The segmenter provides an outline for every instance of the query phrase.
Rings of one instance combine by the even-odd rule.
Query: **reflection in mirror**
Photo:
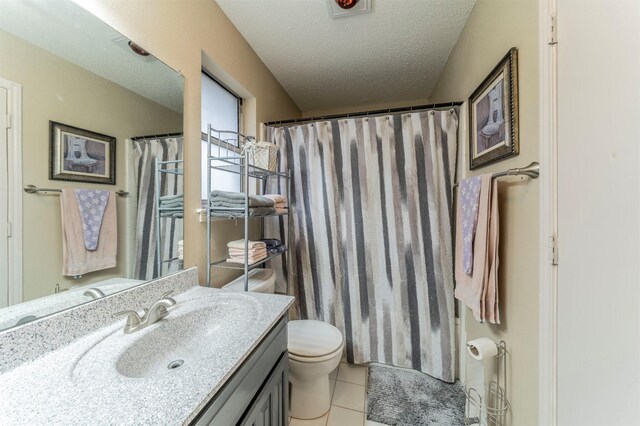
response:
[[[71,1],[22,0],[0,2],[0,100],[11,108],[11,87],[21,87],[21,114],[13,114],[21,120],[11,128],[23,130],[16,140],[21,142],[22,166],[0,161],[0,167],[21,173],[24,185],[35,185],[31,192],[21,192],[23,230],[13,229],[13,235],[22,235],[23,251],[0,259],[0,330],[34,320],[48,314],[99,298],[180,269],[182,265],[182,135],[183,77],[140,47]],[[10,192],[17,189],[0,178],[0,206],[12,212]],[[10,282],[11,270],[22,263],[22,282]],[[10,294],[21,294],[21,303],[11,305]],[[129,194],[116,196],[118,190]]]

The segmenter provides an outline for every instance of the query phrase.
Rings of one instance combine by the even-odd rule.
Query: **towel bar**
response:
[[[505,176],[527,176],[533,179],[537,179],[539,177],[539,173],[540,167],[538,162],[533,162],[525,167],[521,168],[514,168],[506,170],[501,172],[495,173],[492,176],[493,179]],[[454,184],[454,187],[458,187],[459,182]]]
[[[27,185],[23,188],[26,193],[33,194],[43,192],[48,192],[61,193],[62,191],[61,189],[43,188],[39,188],[33,185]],[[122,190],[117,190],[115,194],[121,197],[127,197],[130,193]]]

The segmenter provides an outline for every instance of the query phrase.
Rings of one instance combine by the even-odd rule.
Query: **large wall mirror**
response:
[[[15,87],[21,87],[20,110],[0,146],[8,144],[10,152],[17,139],[22,155],[22,166],[12,164],[6,154],[0,158],[1,174],[21,172],[23,191],[20,187],[22,229],[12,229],[13,236],[22,235],[22,252],[0,257],[0,330],[22,324],[43,316],[123,290],[182,268],[183,215],[182,176],[183,77],[144,49],[71,1],[22,0],[0,2],[0,104],[11,112]],[[0,179],[0,207],[5,211],[13,212],[11,179]],[[22,264],[22,280],[12,280],[16,267]],[[4,235],[2,243],[8,253],[12,246],[9,235]],[[10,132],[21,129],[17,138]]]

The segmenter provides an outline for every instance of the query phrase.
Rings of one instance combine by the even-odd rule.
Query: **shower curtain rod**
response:
[[[135,141],[136,140],[141,140],[158,138],[173,137],[183,136],[183,132],[177,132],[179,133],[174,133],[158,134],[141,136],[131,137],[130,139]]]
[[[458,102],[453,102],[433,104],[402,107],[386,109],[366,111],[357,112],[322,116],[296,119],[274,121],[265,123],[266,126],[270,126],[311,122],[321,120],[327,120],[340,118],[377,115],[394,113],[408,111],[415,111],[431,109],[438,109],[450,107],[460,106],[464,103],[460,101]]]

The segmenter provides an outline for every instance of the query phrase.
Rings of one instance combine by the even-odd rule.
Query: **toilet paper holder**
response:
[[[483,389],[469,388],[465,389],[466,399],[465,414],[464,425],[497,426],[503,426],[505,423],[506,416],[510,409],[510,404],[507,397],[507,360],[508,354],[505,341],[501,341],[497,345],[497,353],[495,356],[495,379],[486,382]]]

